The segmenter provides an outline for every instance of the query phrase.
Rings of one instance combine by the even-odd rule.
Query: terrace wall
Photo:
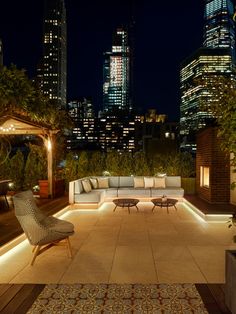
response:
[[[229,155],[223,152],[220,148],[220,140],[217,136],[217,127],[209,127],[205,129],[200,131],[197,136],[197,143],[196,166],[196,190],[199,197],[211,203],[230,203],[230,160]],[[201,186],[200,181],[200,167],[209,167],[209,187]]]

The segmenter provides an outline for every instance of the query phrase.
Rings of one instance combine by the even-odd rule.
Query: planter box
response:
[[[55,180],[53,183],[53,197],[56,197],[63,196],[65,191],[65,180],[63,179],[58,179],[60,180]],[[48,187],[48,180],[39,180],[39,184],[40,190],[39,192],[40,198],[49,198]]]
[[[226,250],[225,259],[225,282],[226,280],[225,289],[225,302],[227,306],[232,313],[232,314],[236,314],[236,250]]]
[[[187,194],[195,194],[196,192],[196,178],[181,178],[181,186],[184,190],[184,193]]]

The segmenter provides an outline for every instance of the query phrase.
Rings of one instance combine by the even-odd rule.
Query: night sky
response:
[[[203,13],[204,5],[203,0],[158,1],[154,0],[134,0],[135,31],[134,36],[135,49],[134,56],[134,81],[135,87],[134,92],[136,107],[145,111],[146,108],[156,108],[158,113],[166,113],[171,121],[179,120],[179,73],[180,63],[193,52],[202,45],[203,29]],[[68,101],[83,96],[91,96],[97,110],[102,106],[102,78],[103,52],[111,50],[112,34],[116,27],[129,22],[131,17],[129,0],[99,0],[65,0],[67,12],[68,62]],[[12,62],[19,68],[25,68],[29,76],[33,77],[36,72],[36,66],[42,56],[43,4],[43,0],[14,0],[12,1],[1,1],[0,20],[0,37],[3,41],[4,55],[4,64],[8,66]]]

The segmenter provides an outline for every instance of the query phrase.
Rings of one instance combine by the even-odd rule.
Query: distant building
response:
[[[135,151],[135,117],[131,117],[130,115],[116,116],[118,115],[107,115],[98,119],[98,123],[99,137],[99,143],[102,151],[116,150],[122,152],[127,151],[131,152]]]
[[[143,116],[137,117],[135,125],[135,136],[136,150],[141,150],[145,152],[148,156],[152,156],[156,154],[166,154],[177,151],[179,146],[179,125],[175,122],[168,122],[166,114],[157,114],[155,109],[149,109],[147,113]]]
[[[0,41],[0,65],[3,65],[3,46],[1,38]]]
[[[74,127],[71,131],[71,134],[67,138],[67,150],[78,150],[82,149],[86,150],[93,149],[99,149],[98,140],[97,122],[97,118],[95,118],[92,102],[90,98],[84,98],[72,101],[68,103],[68,111],[74,123]]]
[[[224,76],[235,80],[235,28],[233,20],[234,7],[232,0],[205,0],[205,10],[204,17],[205,21],[204,30],[204,47],[198,50],[184,61],[181,66],[180,77],[181,103],[180,104],[180,133],[182,138],[181,147],[183,150],[187,150],[193,153],[196,151],[196,131],[207,125],[211,121],[213,117],[210,110],[210,105],[216,96],[209,89],[209,82],[219,82],[218,78]],[[208,110],[203,110],[203,102],[208,104]]]
[[[132,109],[132,106],[130,98],[130,49],[128,39],[128,32],[123,28],[118,28],[113,36],[112,51],[104,53],[103,78],[103,112],[108,113],[115,112],[117,111],[124,110],[129,113]]]
[[[218,77],[224,75],[232,76],[234,65],[228,49],[218,48],[220,49],[201,48],[190,57],[183,62],[181,66],[180,79],[181,98],[180,115],[180,133],[183,139],[182,146],[187,150],[194,152],[196,149],[196,140],[195,135],[197,131],[210,123],[213,117],[210,110],[210,104],[215,99],[215,95],[209,89],[208,85],[209,81],[217,81]],[[203,103],[209,104],[209,111],[203,110]]]
[[[44,13],[43,48],[43,93],[47,95],[59,108],[66,108],[67,88],[67,35],[66,16],[66,12],[64,0],[44,0]]]

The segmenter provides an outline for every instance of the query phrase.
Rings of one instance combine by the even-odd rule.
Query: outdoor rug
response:
[[[44,313],[57,314],[78,313],[85,314],[83,313],[95,314],[99,313],[108,314],[127,314],[131,313],[138,314],[144,313],[169,314],[180,313],[184,314],[195,313],[208,313],[194,284],[48,284],[43,290],[27,313],[30,314]]]

